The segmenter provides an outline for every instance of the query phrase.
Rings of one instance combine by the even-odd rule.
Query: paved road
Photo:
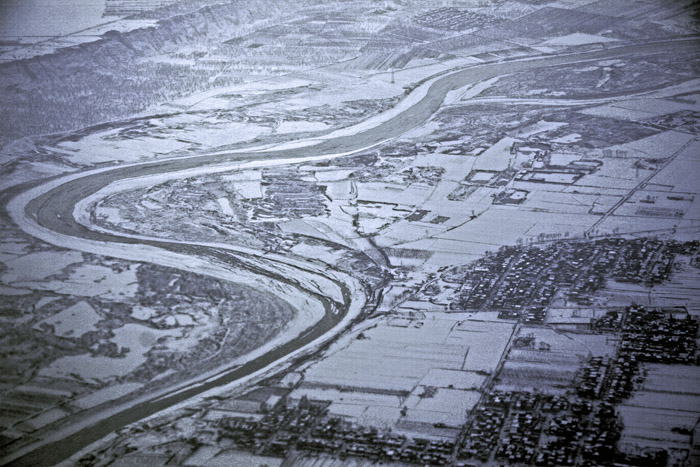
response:
[[[232,254],[213,248],[186,245],[164,241],[146,241],[90,230],[75,221],[72,214],[76,203],[111,183],[122,179],[183,170],[211,164],[258,159],[282,159],[345,153],[397,137],[424,122],[438,110],[449,91],[498,76],[544,67],[556,66],[588,60],[607,59],[639,54],[662,52],[673,52],[683,49],[698,50],[698,39],[687,39],[634,45],[566,55],[542,56],[526,60],[518,60],[480,65],[446,74],[431,85],[426,96],[407,110],[376,126],[356,134],[327,140],[313,146],[300,149],[215,155],[147,163],[117,168],[68,181],[27,203],[25,214],[41,226],[58,233],[84,239],[123,244],[148,244],[172,251],[193,255],[224,258]],[[145,402],[108,417],[59,441],[43,445],[14,461],[11,465],[53,465],[93,442],[122,427],[165,409],[212,388],[229,383],[275,363],[293,351],[319,338],[324,337],[347,312],[349,296],[338,314],[328,312],[322,320],[304,334],[240,367],[223,374],[217,379],[164,398]]]

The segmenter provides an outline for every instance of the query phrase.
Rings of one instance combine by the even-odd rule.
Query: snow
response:
[[[65,417],[70,413],[60,408],[54,408],[44,412],[37,416],[25,422],[31,429],[36,430]]]
[[[63,154],[67,156],[73,164],[90,165],[105,162],[113,162],[117,161],[134,162],[146,157],[151,157],[155,154],[165,154],[188,147],[190,144],[170,138],[143,137],[132,139],[122,139],[115,141],[106,138],[113,137],[119,130],[110,130],[105,132],[89,134],[78,141],[67,141],[59,143],[57,148],[64,150]]]
[[[440,251],[452,251],[456,253],[469,253],[482,255],[487,251],[494,251],[503,245],[515,245],[518,238],[536,237],[540,233],[564,233],[568,231],[573,235],[584,231],[597,220],[597,216],[582,216],[578,214],[528,211],[522,210],[508,206],[493,206],[476,218],[448,232],[436,235],[440,242],[431,248]],[[508,225],[508,229],[503,229],[502,225]]]
[[[470,181],[475,182],[487,182],[493,178],[494,178],[495,174],[492,172],[476,171],[472,177],[471,176]]]
[[[362,387],[399,390],[411,390],[431,367],[447,367],[459,368],[466,352],[466,347],[458,346],[443,346],[442,342],[450,332],[451,321],[431,321],[421,328],[396,328],[385,324],[364,332],[366,339],[354,340],[349,347],[310,367],[306,372],[305,381],[336,385],[340,387]]]
[[[467,415],[472,408],[477,404],[481,395],[476,391],[466,391],[455,389],[451,389],[439,388],[436,394],[432,397],[417,397],[426,389],[420,385],[406,401],[406,404],[409,408],[407,415],[407,419],[417,421],[442,422],[452,426],[461,426],[466,420]]]
[[[410,211],[409,206],[417,206],[423,203],[430,195],[434,188],[425,184],[415,183],[407,186],[402,184],[378,182],[357,183],[357,198],[362,201],[378,203],[375,205],[363,205],[363,208],[370,212],[376,213],[378,217],[386,218],[397,217],[402,217],[408,212],[401,212],[395,211],[396,205],[404,205],[404,211]]]
[[[475,372],[458,370],[451,370],[439,368],[431,368],[424,378],[419,383],[424,386],[433,386],[442,388],[453,387],[457,389],[479,389],[486,379],[486,376]]]
[[[533,135],[546,132],[553,131],[568,124],[564,122],[552,122],[544,120],[540,120],[540,121],[534,124],[524,128],[517,134],[521,138],[527,138]]]
[[[60,299],[60,297],[43,297],[36,303],[35,308],[37,310],[41,309],[45,305]]]
[[[693,111],[700,111],[700,106],[696,104],[669,100],[665,99],[652,99],[647,97],[620,101],[615,103],[614,105],[621,108],[646,113],[652,116],[661,116],[686,110]]]
[[[660,171],[652,178],[650,183],[671,187],[674,192],[687,193],[698,193],[698,181],[700,178],[700,160],[697,156],[700,152],[700,142],[696,141],[687,147],[669,164]],[[671,150],[676,149],[678,142],[675,147],[669,148]],[[665,153],[669,155],[669,150]]]
[[[374,406],[368,406],[357,419],[357,423],[362,426],[373,426],[386,429],[391,428],[394,426],[401,416],[401,409],[396,407]],[[339,414],[338,408],[338,404],[333,403],[329,409],[331,412]]]
[[[176,133],[178,138],[186,140],[194,143],[198,143],[205,147],[212,148],[252,140],[262,135],[268,134],[270,132],[269,128],[263,126],[233,122],[225,122],[214,126],[213,128],[203,127],[200,125],[192,125]]]
[[[101,205],[97,205],[94,211],[96,218],[100,220],[114,225],[118,225],[124,227],[128,222],[121,216],[121,212],[119,208],[108,207]]]
[[[345,252],[342,250],[331,250],[331,249],[321,245],[311,245],[301,241],[290,250],[293,254],[308,258],[313,258],[324,262],[328,264],[334,264],[342,257]]]
[[[0,295],[10,296],[14,296],[27,295],[32,293],[32,291],[27,289],[22,289],[4,286],[5,285],[0,285]]]
[[[79,398],[71,403],[82,409],[88,409],[103,403],[106,402],[112,401],[143,387],[143,383],[124,383],[120,384],[117,384],[101,389],[90,394]]]
[[[315,177],[318,182],[340,181],[344,181],[348,179],[349,175],[356,171],[353,169],[337,169],[335,170],[319,170],[315,171]]]
[[[281,467],[284,461],[283,458],[265,456],[261,456],[237,450],[232,450],[230,451],[224,451],[213,457],[203,464],[204,467],[224,467],[237,465],[240,466],[258,466]]]
[[[417,409],[415,417],[458,424],[450,413],[454,411],[455,401],[471,406],[478,400],[478,393],[464,390],[480,387],[486,377],[473,372],[495,368],[508,341],[513,328],[513,323],[465,321],[463,315],[452,315],[445,313],[433,313],[428,320],[404,320],[403,326],[394,326],[394,320],[383,318],[378,325],[362,331],[364,339],[357,338],[359,331],[331,348],[326,358],[310,366],[306,371],[302,388],[294,392],[295,398],[305,394],[311,398],[330,400],[335,404],[343,404],[335,410],[347,412],[347,405],[397,407],[394,396],[365,393],[370,390],[414,391],[419,384],[442,387],[434,399],[422,401],[405,402],[408,406]],[[393,412],[383,413],[385,423],[392,421]],[[353,414],[358,418],[374,416],[360,411]],[[316,385],[331,386],[336,389],[309,389]],[[466,410],[457,416],[467,416]]]
[[[326,401],[334,401],[345,405],[370,406],[400,407],[401,400],[397,395],[384,394],[380,394],[358,391],[344,391],[337,389],[325,389],[305,387],[302,387],[293,391],[291,395],[292,399],[300,399],[305,394],[309,400]]]
[[[158,256],[161,258],[165,258],[166,256],[164,252],[153,251],[153,249],[145,249],[141,250],[138,246],[133,248],[134,250],[139,249],[139,252],[143,253],[144,252],[153,256]],[[92,245],[91,245],[81,247],[83,248],[93,248],[97,249],[101,248],[106,249],[111,248],[116,249],[116,246],[97,245],[97,246]],[[176,259],[182,260],[182,257],[169,256],[167,261],[173,261]],[[132,250],[132,247],[128,248]],[[56,236],[53,237],[55,240]],[[163,261],[163,259],[160,260]]]
[[[690,445],[690,435],[678,433],[678,428],[684,428],[691,431],[697,422],[699,413],[686,411],[643,407],[639,407],[623,404],[618,409],[624,427],[619,444],[622,451],[627,451],[629,444],[638,446],[631,451],[638,451],[638,447],[657,447],[665,449],[674,449],[685,450]]]
[[[304,87],[310,85],[310,81],[285,77],[281,78],[274,78],[225,87],[218,88],[191,95],[174,101],[174,104],[187,107],[192,106],[210,98],[232,94],[239,94],[243,93],[250,94],[254,94],[267,93],[272,91]]]
[[[685,110],[696,111],[700,110],[697,104],[673,101],[665,99],[652,99],[647,96],[634,99],[620,100],[610,104],[589,108],[579,111],[588,115],[598,116],[628,120],[637,120],[653,118]]]
[[[99,296],[106,299],[117,300],[135,296],[138,289],[138,280],[136,274],[139,265],[130,265],[119,273],[110,268],[102,265],[82,264],[74,269],[65,280],[57,280],[46,283],[33,284],[34,288],[54,291],[59,293],[90,297]]]
[[[509,137],[505,137],[478,156],[473,166],[473,170],[482,170],[501,171],[507,169],[511,158],[510,149],[515,140],[515,139]]]
[[[238,170],[230,174],[226,174],[221,176],[221,180],[224,182],[229,182],[252,181],[260,181],[262,178],[262,173],[258,170]]]
[[[676,131],[666,131],[625,144],[609,147],[614,151],[618,149],[632,151],[634,156],[640,155],[652,158],[663,158],[668,157],[680,149],[684,145],[696,137],[693,135]],[[607,159],[604,166],[610,164]]]
[[[610,208],[621,199],[617,196],[612,196],[577,193],[545,191],[530,192],[526,205],[530,209],[561,213],[563,214],[572,213],[578,213],[582,215],[586,215],[595,212],[602,212]]]
[[[390,226],[383,231],[381,236],[375,239],[381,246],[398,245],[403,245],[407,243],[429,238],[433,236],[441,234],[446,228],[425,223],[417,223],[406,221],[399,221]]]
[[[282,134],[302,132],[311,132],[322,131],[328,129],[329,127],[326,123],[320,122],[292,121],[285,120],[276,128],[275,132],[278,134]]]
[[[0,191],[24,182],[45,178],[64,173],[68,170],[66,166],[60,164],[48,162],[37,162],[19,161],[16,165],[14,170],[7,176],[0,178]]]
[[[172,316],[172,317],[175,321],[175,325],[180,326],[191,326],[196,324],[194,320],[190,315],[182,313],[179,313]]]
[[[24,0],[3,2],[2,16],[0,14],[0,36],[59,36],[79,31],[93,26],[103,21],[102,14],[104,10],[105,0],[84,0],[79,3],[70,3],[66,4],[43,0]]]
[[[54,326],[54,334],[60,337],[78,337],[94,329],[95,324],[101,320],[101,316],[97,314],[92,306],[83,300],[74,305],[52,316],[37,323],[34,328],[39,330],[42,328],[42,324],[46,324]]]
[[[266,292],[273,290],[277,292],[293,306],[298,302],[303,307],[309,307],[308,299],[301,291],[296,288],[269,278],[265,275],[256,274],[247,269],[236,269],[233,265],[228,268],[220,267],[201,258],[194,260],[189,256],[174,253],[143,245],[139,245],[128,254],[122,253],[111,253],[111,256],[136,258],[138,254],[132,251],[144,250],[151,252],[147,260],[169,267],[194,271],[217,278],[222,278],[239,283],[244,282],[253,287]],[[264,260],[259,259],[263,256],[278,261],[274,266],[278,272],[294,268],[297,279],[308,281],[308,285],[313,289],[319,289],[325,295],[338,301],[342,301],[342,293],[336,284],[318,272],[304,271],[309,265],[304,262],[300,262],[272,253],[264,253],[252,248],[223,243],[189,242],[174,240],[168,240],[173,243],[204,246],[240,252],[251,255],[255,258],[250,260],[263,267]],[[74,213],[77,221],[94,230],[108,232],[109,230],[91,224],[90,217],[88,212],[89,208],[94,202],[90,197],[77,204]],[[123,236],[143,240],[160,240],[159,238],[145,235],[122,233]],[[103,244],[110,249],[119,250],[118,244],[95,242],[100,250]],[[309,309],[319,313],[320,301],[313,300],[316,305]],[[85,249],[84,243],[80,242],[78,248]],[[174,258],[185,257],[184,262]],[[72,245],[72,237],[67,237]],[[163,263],[164,257],[169,259]],[[236,271],[233,275],[232,270]],[[323,314],[322,310],[319,316]]]
[[[468,320],[460,322],[455,329],[457,332],[453,337],[461,341],[469,342],[469,351],[461,367],[463,370],[492,372],[496,368],[513,332],[513,323],[505,322],[485,322],[473,320]]]
[[[149,307],[137,305],[132,307],[131,316],[139,320],[149,320],[157,315],[157,311]]]
[[[651,392],[665,392],[672,388],[671,392],[691,394],[696,396],[700,396],[700,369],[696,366],[683,366],[659,364],[650,364],[646,367],[647,371],[647,376],[642,384],[642,388]],[[700,405],[695,405],[695,411],[700,413]],[[671,380],[674,384],[669,384]]]
[[[262,189],[260,181],[240,181],[234,183],[234,188],[239,196],[246,199],[254,199],[263,198]]]
[[[472,165],[475,159],[471,157],[438,153],[421,154],[414,159],[411,166],[416,167],[442,167],[445,171],[442,177],[442,181],[453,181],[458,182],[463,180],[469,174],[472,169]]]
[[[555,37],[543,42],[542,45],[565,46],[570,46],[614,42],[618,40],[602,36],[582,33],[577,32],[569,35]]]
[[[495,84],[501,77],[495,77],[490,79],[483,81],[473,85],[468,85],[458,89],[454,90],[448,92],[445,98],[444,105],[449,105],[458,103],[461,101],[472,99],[480,94]]]
[[[263,354],[296,336],[324,314],[324,310],[314,298],[306,297],[296,288],[272,281],[265,276],[256,274],[247,269],[236,269],[234,265],[216,265],[204,259],[180,254],[146,245],[123,245],[73,238],[43,228],[24,216],[24,207],[29,200],[69,179],[79,178],[88,174],[110,169],[97,169],[90,172],[70,175],[61,180],[53,180],[23,193],[11,200],[8,207],[14,220],[26,231],[49,242],[91,253],[138,261],[145,260],[168,267],[173,267],[236,282],[243,282],[263,290],[273,290],[300,310],[293,321],[275,338],[253,351],[227,364],[227,369]],[[273,368],[279,368],[295,358],[312,350],[344,327],[360,313],[364,300],[364,289],[355,279],[340,272],[331,270],[317,271],[313,265],[305,262],[301,263],[273,254],[265,254],[269,259],[282,262],[275,264],[276,269],[288,263],[301,265],[302,269],[295,269],[298,279],[312,289],[318,288],[320,293],[340,293],[334,283],[326,280],[325,275],[340,281],[348,288],[351,299],[348,311],[344,317],[330,332],[263,369],[223,387],[217,388],[202,394],[199,399],[222,393],[263,376]],[[43,373],[65,376],[81,370],[89,374],[100,372],[109,373],[105,369],[114,364],[116,359],[98,358],[80,356],[57,360]],[[251,256],[250,261],[263,268],[271,267],[258,251],[245,249]],[[197,380],[182,382],[181,388],[199,384],[222,370],[218,369]],[[236,250],[240,248],[224,244],[201,244],[219,248]],[[122,364],[119,369],[114,368],[112,372],[126,373],[133,364]],[[260,161],[240,164],[243,168],[250,168]],[[290,160],[271,162],[288,164]],[[177,405],[168,410],[178,410]],[[227,165],[224,171],[232,168]]]
[[[29,245],[23,242],[17,241],[13,241],[9,238],[4,238],[0,244],[0,258],[4,258],[5,256],[9,256],[13,257],[22,255],[26,253],[25,248]]]
[[[573,162],[581,159],[581,154],[571,154],[556,152],[550,155],[550,165],[557,165],[564,166],[568,165]]]
[[[189,456],[182,464],[184,466],[202,466],[213,457],[222,450],[218,447],[206,445],[203,445],[196,449],[196,451]]]
[[[103,356],[93,356],[86,354],[74,356],[68,356],[57,359],[48,366],[38,371],[41,376],[60,378],[70,377],[76,375],[85,380],[92,380],[105,381],[115,377],[127,375],[133,371],[140,365],[146,361],[146,354],[160,337],[169,336],[180,331],[166,330],[155,330],[139,324],[129,323],[112,331],[116,335],[111,339],[121,347],[126,347],[130,349],[124,357],[114,358]]]
[[[387,121],[410,108],[426,96],[430,87],[436,81],[442,78],[440,75],[427,80],[414,89],[409,95],[403,98],[394,106],[390,109],[380,114],[371,117],[361,122],[329,133],[320,137],[274,145],[268,149],[263,149],[272,151],[292,149],[310,146],[326,140],[347,136],[352,136],[360,132],[369,130]],[[357,91],[356,99],[362,99],[367,98],[366,92],[361,92]],[[429,67],[418,71],[423,77],[428,73]],[[468,60],[459,60],[454,63],[449,65],[455,66],[459,63],[464,64]],[[439,66],[440,70],[434,70],[439,71],[444,70],[447,63]],[[334,102],[338,101],[337,94],[334,98]]]
[[[4,283],[11,284],[18,282],[26,282],[42,280],[46,278],[59,273],[72,264],[80,262],[83,260],[81,252],[71,251],[60,252],[56,251],[44,251],[40,252],[31,253],[12,259],[8,259],[3,261],[8,268],[1,278]]]
[[[325,184],[327,187],[326,194],[333,200],[348,200],[354,198],[353,187],[353,183],[348,180],[342,180],[335,182],[326,182]]]
[[[0,38],[19,39],[20,46],[10,47],[0,55],[0,61],[8,61],[19,60],[52,53],[59,49],[97,40],[106,32],[112,30],[123,32],[153,26],[156,20],[123,19],[113,16],[103,16],[106,0],[87,0],[76,3],[68,3],[43,0],[22,0],[20,1],[4,1],[0,23]]]
[[[222,213],[227,216],[234,216],[235,214],[232,208],[230,201],[226,198],[221,197],[223,198],[218,198],[217,201],[220,207]]]

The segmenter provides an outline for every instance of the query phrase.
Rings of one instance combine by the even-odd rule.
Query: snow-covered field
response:
[[[671,365],[651,364],[647,366],[647,374],[640,390],[635,392],[633,396],[622,404],[620,408],[621,418],[624,424],[620,444],[624,452],[643,447],[653,447],[686,449],[690,441],[690,433],[696,425],[700,412],[700,372],[697,367]],[[679,428],[688,431],[683,433]]]
[[[621,145],[611,147],[612,150],[620,149],[629,151],[629,156],[633,157],[654,158],[663,158],[668,157],[675,152],[679,150],[687,143],[696,137],[690,134],[673,131],[665,131],[645,138]]]
[[[518,390],[535,391],[553,394],[564,394],[568,385],[572,383],[582,364],[592,356],[613,357],[616,351],[616,342],[610,342],[609,336],[574,332],[566,332],[552,328],[523,327],[518,332],[518,337],[534,338],[532,346],[511,349],[500,374],[500,381],[496,387],[502,390]]]
[[[382,427],[406,422],[444,423],[450,426],[458,426],[463,423],[467,412],[479,399],[478,391],[485,380],[484,372],[492,371],[498,363],[513,330],[513,323],[498,321],[478,321],[469,319],[470,315],[433,313],[421,320],[382,319],[375,325],[353,333],[334,344],[323,359],[306,369],[301,387],[292,393],[295,399],[305,395],[311,399],[333,401],[330,412],[343,414],[359,420],[374,420]],[[425,398],[420,396],[428,386],[439,388],[433,397]],[[407,416],[401,417],[397,408],[404,405],[408,407]]]
[[[473,165],[473,170],[501,171],[507,169],[511,160],[512,156],[510,153],[511,146],[515,141],[513,138],[507,137],[502,139],[497,143],[479,155]]]
[[[53,326],[55,335],[59,337],[66,337],[71,336],[78,337],[94,329],[94,325],[102,319],[87,302],[81,301],[48,318],[37,323],[34,327],[36,329],[41,329],[43,325]]]
[[[177,330],[158,330],[139,324],[129,323],[112,331],[114,335],[113,341],[121,347],[126,347],[130,350],[123,357],[115,358],[104,356],[81,355],[62,357],[40,371],[40,375],[48,377],[65,378],[77,377],[86,381],[106,382],[116,377],[126,375],[131,372],[147,360],[145,355],[160,338],[179,335],[181,331]]]
[[[96,391],[86,396],[81,397],[72,402],[75,405],[83,409],[91,408],[100,404],[111,401],[140,389],[144,385],[140,383],[123,383],[119,384],[115,384]]]
[[[568,35],[555,37],[547,40],[542,43],[543,45],[562,46],[572,46],[603,43],[614,42],[617,40],[611,38],[602,36],[582,33],[577,33]]]
[[[597,107],[588,108],[581,111],[581,113],[605,117],[633,120],[650,118],[687,110],[696,111],[700,110],[700,106],[696,104],[662,99],[638,98],[638,99],[618,101],[614,103]]]
[[[80,203],[73,214],[88,229],[107,232],[107,227],[94,225],[92,216],[134,230],[125,236],[155,244],[156,235],[124,222],[119,208],[98,206],[102,198],[128,190],[145,189],[180,179],[219,174],[228,187],[191,210],[203,209],[227,224],[246,216],[244,207],[264,203],[272,185],[262,175],[267,168],[306,164],[299,177],[323,187],[322,215],[302,216],[268,214],[249,226],[252,232],[263,223],[283,240],[263,250],[234,243],[174,240],[183,247],[183,254],[144,245],[123,245],[76,239],[45,230],[24,215],[24,207],[33,196],[87,173],[60,178],[27,192],[9,205],[13,219],[32,235],[56,245],[89,253],[149,262],[244,284],[280,296],[299,311],[281,333],[259,348],[228,363],[237,366],[299,335],[327,312],[313,294],[321,294],[341,303],[351,296],[349,314],[330,333],[279,361],[281,367],[337,333],[359,314],[369,290],[354,277],[342,271],[350,249],[383,255],[374,245],[385,248],[394,268],[375,261],[396,288],[388,309],[439,267],[468,262],[500,247],[544,235],[577,236],[589,228],[648,174],[634,165],[638,158],[663,159],[694,136],[673,130],[616,147],[633,157],[605,160],[602,168],[567,187],[579,174],[563,170],[530,182],[499,179],[499,175],[519,172],[530,157],[511,153],[511,144],[524,138],[553,144],[552,164],[565,165],[579,157],[599,157],[600,142],[589,143],[590,134],[580,130],[565,131],[565,118],[548,118],[542,110],[546,101],[521,101],[529,121],[481,121],[492,133],[461,135],[442,133],[444,121],[433,120],[404,134],[399,157],[377,143],[358,158],[358,168],[331,164],[341,153],[306,158],[301,150],[295,159],[240,162],[118,181]],[[257,152],[306,147],[337,137],[351,136],[387,121],[418,102],[437,78],[428,79],[406,95],[403,90],[438,72],[482,60],[471,57],[443,60],[417,58],[402,70],[357,73],[344,63],[298,71],[287,76],[206,90],[145,110],[129,131],[107,130],[53,143],[43,148],[66,164],[89,165],[119,161],[133,165],[148,160],[250,151],[242,143],[256,144]],[[478,401],[482,387],[501,361],[516,325],[483,313],[477,317],[440,312],[449,306],[451,291],[433,298],[409,300],[391,311],[402,316],[365,322],[323,352],[323,358],[303,365],[304,379],[291,396],[332,401],[330,412],[345,415],[361,424],[421,432],[420,427],[441,423],[458,428]],[[116,382],[142,364],[153,346],[189,348],[197,343],[203,319],[179,305],[164,312],[151,306],[132,306],[125,317],[153,321],[174,329],[158,329],[131,322],[112,328],[110,342],[127,351],[120,357],[72,355],[59,358],[38,374],[62,379],[117,383],[73,401],[78,408],[90,408],[141,388],[140,384]],[[106,264],[83,263],[83,254],[8,248],[3,253],[3,291],[14,294],[34,290],[116,301],[132,298],[138,291],[137,265],[119,269]],[[598,337],[580,338],[534,327],[538,340],[552,345],[550,368],[541,370],[543,355],[523,350],[512,353],[505,371],[571,380],[579,362],[591,353],[610,350]],[[598,105],[582,114],[633,120],[664,115],[679,110],[695,110],[697,105],[662,99],[618,99],[615,103],[601,102],[558,102],[551,105]],[[35,328],[63,337],[79,336],[100,326],[103,310],[82,300],[41,321]],[[529,40],[516,50],[499,50],[487,60],[518,56],[536,51],[553,52],[556,48],[614,42],[614,38],[576,32],[542,40]],[[653,185],[695,193],[697,142],[677,159],[688,164],[670,164],[650,181]],[[446,101],[451,111],[499,83],[497,78],[449,92]],[[186,254],[189,248],[214,248],[240,255],[244,265],[226,265]],[[180,57],[164,54],[151,59],[164,66],[195,66],[194,48]],[[186,403],[192,405],[263,377],[268,368]],[[515,187],[529,190],[521,205],[500,205],[498,195]],[[616,77],[610,60],[584,72],[599,72],[597,87],[608,86]],[[164,205],[146,197],[133,208],[148,212],[165,212]],[[629,221],[626,206],[599,227],[604,230]],[[67,415],[54,409],[33,420],[37,428]],[[216,449],[201,449],[192,455],[191,462],[214,462]],[[266,270],[296,280],[310,292],[266,276]],[[35,165],[36,173],[58,173],[66,167]],[[687,210],[686,226],[696,221],[697,200]],[[543,88],[532,94],[565,95],[564,91]],[[388,111],[374,112],[372,105],[391,106]],[[293,137],[298,133],[315,133],[303,140]],[[488,43],[468,50],[488,51]],[[439,169],[421,179],[423,169]],[[339,244],[334,248],[309,237]],[[237,82],[222,72],[222,81]],[[630,200],[637,204],[646,190]],[[500,105],[508,106],[508,99],[498,97]],[[527,386],[520,381],[507,381],[514,386]],[[531,12],[540,7],[518,6]],[[547,163],[537,159],[535,169]],[[161,116],[148,118],[157,109]]]
[[[439,388],[434,396],[430,397],[419,397],[420,393],[426,388],[419,386],[404,404],[409,408],[404,421],[411,422],[417,422],[432,425],[438,423],[442,423],[450,427],[459,427],[466,422],[468,413],[476,404],[481,396],[480,392],[454,389]]]
[[[2,279],[3,283],[10,284],[21,282],[25,283],[42,280],[59,273],[72,264],[82,262],[83,256],[80,252],[74,251],[65,252],[49,251],[43,251],[41,252],[31,253],[11,258],[3,258],[3,263],[7,266],[8,270],[2,274]]]

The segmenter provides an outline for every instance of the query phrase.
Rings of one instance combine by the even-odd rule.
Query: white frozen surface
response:
[[[61,357],[50,365],[40,370],[39,374],[43,376],[63,378],[75,375],[85,380],[105,381],[118,376],[122,376],[131,372],[147,360],[144,354],[151,348],[160,337],[173,335],[178,330],[157,330],[138,324],[129,323],[112,331],[115,335],[113,341],[119,345],[131,349],[124,357],[113,358],[102,356],[81,355]]]
[[[137,319],[142,320],[149,320],[154,317],[158,312],[152,308],[138,305],[132,307],[131,317],[132,316]]]
[[[554,37],[543,42],[544,45],[565,46],[571,46],[601,43],[615,42],[617,40],[603,36],[581,33],[577,32],[569,35]]]
[[[0,36],[51,36],[62,35],[78,31],[95,25],[102,21],[102,15],[105,5],[105,0],[83,0],[79,2],[57,2],[49,0],[4,0],[0,17]]]
[[[100,314],[99,316],[91,305],[84,301],[82,301],[48,318],[41,321],[34,326],[35,329],[40,329],[42,324],[46,324],[54,326],[54,333],[60,337],[79,337],[85,333],[94,329],[94,325],[101,320]]]
[[[122,300],[128,297],[133,297],[138,289],[138,281],[136,275],[137,266],[130,265],[124,270],[117,272],[111,268],[100,265],[88,264],[81,264],[71,271],[67,278],[45,282],[23,283],[36,289],[49,290],[63,294],[69,294],[88,297],[100,297],[113,300]]]
[[[69,415],[68,412],[60,408],[54,408],[44,412],[37,416],[25,422],[28,425],[33,429],[38,429]]]
[[[117,161],[134,162],[154,154],[164,154],[188,147],[190,143],[185,143],[172,138],[143,137],[134,139],[121,139],[114,141],[105,138],[114,135],[115,129],[101,133],[93,133],[77,141],[69,141],[60,143],[58,147],[73,163],[87,165],[91,165],[102,162],[112,162]]]
[[[50,251],[44,251],[27,254],[13,259],[3,260],[8,269],[2,276],[2,282],[9,284],[22,281],[25,282],[42,280],[59,273],[72,264],[81,262],[83,258],[81,253],[76,251],[66,251],[62,252]]]
[[[226,198],[221,197],[223,198],[218,198],[217,201],[220,207],[222,213],[227,216],[234,216],[235,214],[232,208],[230,201]]]
[[[484,170],[501,171],[507,169],[512,156],[510,153],[510,148],[515,140],[509,137],[505,137],[478,156],[473,166],[473,170]]]
[[[322,131],[328,128],[328,125],[322,122],[291,121],[285,119],[276,129],[276,133],[281,134],[301,132],[309,132]]]
[[[15,296],[23,295],[27,295],[32,293],[32,291],[28,289],[23,289],[10,287],[2,285],[0,285],[0,295]]]
[[[73,404],[83,409],[91,408],[102,403],[111,401],[128,394],[142,387],[144,385],[140,383],[123,383],[109,386],[94,392],[86,396],[81,397],[73,402]]]

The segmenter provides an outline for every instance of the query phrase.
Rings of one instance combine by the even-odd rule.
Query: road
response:
[[[584,232],[584,238],[591,236],[602,223],[615,213],[615,211],[629,201],[635,193],[645,188],[650,181],[675,160],[677,156],[686,150],[688,146],[698,141],[698,137],[688,141],[665,160],[648,175],[645,177],[634,187],[610,208],[605,212],[603,216],[599,219]]]
[[[371,127],[353,134],[320,141],[315,145],[297,149],[255,151],[206,155],[187,158],[135,164],[66,178],[65,184],[53,180],[52,187],[24,202],[15,202],[10,211],[13,218],[24,230],[48,242],[62,245],[67,237],[76,240],[74,248],[81,249],[80,242],[93,245],[111,243],[127,250],[136,243],[183,255],[213,258],[229,261],[233,253],[219,248],[157,240],[145,240],[92,230],[76,221],[73,216],[74,208],[78,202],[114,182],[125,179],[166,173],[237,161],[275,160],[345,154],[375,145],[399,136],[429,119],[440,107],[448,92],[498,76],[544,67],[557,66],[584,61],[616,58],[638,54],[677,51],[683,48],[696,50],[698,46],[697,38],[639,44],[571,54],[549,55],[479,65],[447,73],[433,81],[424,97],[406,110]],[[340,283],[346,300],[335,314],[330,311],[334,308],[328,299],[318,296],[326,305],[326,316],[301,335],[239,367],[227,371],[203,384],[193,385],[179,392],[145,401],[109,415],[60,439],[37,444],[13,460],[5,458],[13,465],[54,465],[93,442],[122,427],[154,414],[213,388],[236,381],[282,362],[297,350],[330,339],[341,330],[338,325],[347,315],[352,303],[347,285]],[[260,269],[261,274],[274,275],[274,269]],[[275,279],[289,282],[289,277],[277,275]],[[108,255],[115,256],[113,248]]]

